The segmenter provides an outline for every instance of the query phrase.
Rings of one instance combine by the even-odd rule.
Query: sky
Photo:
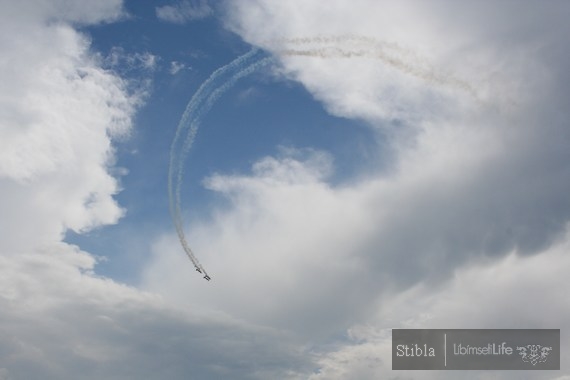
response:
[[[391,371],[391,328],[553,328],[561,330],[561,371],[467,371],[460,374],[465,379],[570,379],[570,283],[570,123],[570,49],[568,45],[570,5],[567,1],[381,1],[369,0],[293,1],[247,0],[225,1],[189,0],[139,1],[0,0],[0,373],[0,380],[57,379],[455,379],[457,372]],[[169,171],[172,153],[175,167],[181,167],[179,210],[186,240],[212,280],[205,282],[184,253],[169,211]],[[203,84],[213,83],[211,104],[199,111],[188,108],[198,132],[186,156],[171,147],[178,133],[184,140],[189,127],[182,115]],[[238,58],[254,49],[259,68],[248,71]]]

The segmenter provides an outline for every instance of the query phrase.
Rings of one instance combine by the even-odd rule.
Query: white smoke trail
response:
[[[271,59],[267,57],[263,58],[258,50],[253,50],[238,58],[227,65],[215,71],[200,87],[189,102],[178,126],[172,145],[170,155],[170,164],[168,180],[169,202],[171,216],[180,242],[184,250],[196,269],[201,271],[205,276],[209,278],[208,274],[198,260],[187,242],[183,228],[183,220],[181,212],[181,189],[182,185],[185,159],[193,143],[200,124],[203,118],[223,93],[229,89],[240,79],[254,72],[260,67],[269,63]],[[183,140],[184,133],[186,136]]]
[[[254,49],[215,71],[200,87],[189,102],[179,124],[171,147],[168,185],[170,213],[181,245],[194,266],[208,278],[207,273],[194,254],[185,237],[181,209],[181,192],[185,160],[195,138],[203,118],[221,96],[241,79],[273,61],[259,50]],[[273,40],[272,45],[280,45],[274,50],[278,54],[284,56],[311,57],[324,59],[343,58],[365,58],[378,60],[390,67],[431,84],[454,87],[465,91],[477,99],[476,91],[467,83],[447,75],[443,75],[427,65],[412,52],[392,43],[382,42],[370,37],[354,35],[326,36],[292,38]]]

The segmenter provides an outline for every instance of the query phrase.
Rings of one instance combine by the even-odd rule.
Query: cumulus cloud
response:
[[[182,24],[189,21],[197,20],[207,18],[213,14],[213,10],[209,5],[207,0],[189,1],[191,0],[184,0],[171,5],[167,5],[156,8],[156,14],[159,19],[163,21],[179,24]]]
[[[107,167],[113,163],[113,151],[109,138],[128,134],[131,127],[131,117],[138,103],[137,97],[128,91],[126,82],[101,68],[97,57],[89,52],[89,40],[77,32],[67,23],[84,20],[74,7],[61,14],[57,13],[61,6],[60,2],[37,2],[38,9],[43,9],[43,20],[38,20],[37,10],[29,14],[24,12],[31,4],[9,5],[13,13],[6,12],[1,28],[5,36],[0,43],[3,58],[0,64],[3,87],[0,96],[0,188],[3,195],[0,207],[2,215],[11,215],[1,221],[3,247],[9,251],[26,250],[32,246],[59,239],[66,229],[81,231],[103,224],[114,223],[124,212],[111,197],[119,190],[117,180],[108,174]],[[97,7],[85,9],[93,23],[112,19],[121,12],[120,3],[112,2],[104,6],[102,1]],[[47,23],[55,14],[61,22]]]

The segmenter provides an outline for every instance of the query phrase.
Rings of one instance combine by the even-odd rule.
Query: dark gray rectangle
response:
[[[560,329],[393,329],[392,334],[392,370],[560,370]]]

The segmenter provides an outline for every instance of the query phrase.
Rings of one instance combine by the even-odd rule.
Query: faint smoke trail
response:
[[[194,254],[185,237],[181,209],[181,192],[185,160],[194,140],[202,120],[219,98],[242,78],[271,63],[274,60],[259,50],[254,49],[215,71],[200,87],[189,102],[179,123],[171,148],[168,180],[169,208],[178,237],[184,250],[196,269],[209,278],[207,273]],[[412,52],[392,43],[382,42],[370,37],[354,35],[323,36],[280,39],[272,40],[270,44],[274,46],[277,54],[287,56],[310,57],[325,59],[342,58],[365,58],[378,60],[386,65],[406,74],[432,84],[454,87],[467,92],[477,99],[477,94],[469,84],[453,77],[440,74],[430,67]]]
[[[455,88],[466,92],[475,99],[479,100],[477,93],[473,87],[468,83],[450,75],[446,75],[429,66],[426,62],[410,50],[403,48],[397,44],[380,41],[370,37],[354,35],[346,35],[342,36],[324,36],[272,39],[271,44],[281,46],[277,48],[275,53],[286,56],[302,56],[326,59],[335,58],[366,58],[379,60],[386,65],[406,74],[431,84]]]
[[[170,164],[168,180],[169,204],[171,216],[180,242],[184,250],[196,269],[204,274],[206,279],[210,277],[198,260],[187,242],[183,228],[183,221],[181,211],[181,190],[185,159],[192,145],[201,122],[203,118],[223,93],[229,89],[240,79],[250,74],[271,61],[268,57],[263,58],[262,53],[258,50],[252,50],[223,67],[215,71],[200,87],[188,104],[179,124],[171,147],[170,158]]]

